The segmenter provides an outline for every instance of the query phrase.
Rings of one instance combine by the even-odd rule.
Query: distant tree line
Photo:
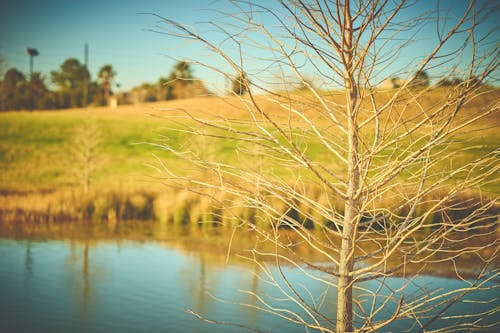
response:
[[[395,89],[399,88],[407,83],[409,88],[425,88],[431,86],[430,77],[426,71],[421,71],[416,73],[414,78],[410,81],[394,76],[389,78],[385,80],[381,83],[380,88],[385,89]],[[474,76],[472,76],[464,81],[464,80],[457,77],[449,76],[439,78],[433,85],[435,87],[453,87],[461,85],[467,82],[470,85],[474,85],[489,86],[478,78]]]
[[[120,103],[139,103],[160,101],[187,98],[211,94],[210,93],[199,79],[195,78],[190,64],[184,61],[180,61],[175,64],[167,77],[160,77],[156,83],[144,83],[139,86],[135,87],[125,94],[125,96],[120,96]]]
[[[22,72],[15,68],[11,68],[6,71],[0,84],[0,110],[45,109],[76,108],[88,105],[88,104],[103,105],[107,104],[107,99],[111,93],[111,83],[115,75],[111,65],[104,65],[99,72],[99,82],[91,81],[88,69],[75,58],[69,58],[62,63],[59,69],[50,72],[50,80],[54,86],[53,90],[48,88],[46,81],[46,77],[39,72],[34,72],[31,77],[25,76]]]
[[[50,72],[50,81],[54,88],[50,90],[46,82],[47,78],[39,72],[34,72],[31,78],[15,68],[8,69],[0,82],[0,110],[60,109],[65,108],[77,108],[89,105],[100,106],[110,104],[110,99],[114,96],[120,104],[149,102],[184,98],[205,95],[209,93],[200,80],[195,79],[189,63],[182,61],[176,63],[168,76],[160,78],[156,84],[145,83],[128,91],[116,94],[113,90],[113,84],[116,73],[111,65],[107,64],[102,66],[99,71],[96,80],[92,80],[88,68],[73,57],[64,61],[58,69]],[[0,70],[0,78],[4,72]]]
[[[54,88],[50,90],[45,82],[47,78],[39,72],[34,72],[32,77],[28,77],[16,68],[11,68],[4,72],[4,59],[0,57],[0,78],[4,76],[0,83],[0,110],[60,109],[67,108],[77,108],[89,105],[99,106],[108,105],[113,95],[118,104],[142,103],[194,97],[210,94],[201,81],[195,78],[190,63],[183,61],[176,62],[168,76],[162,77],[155,83],[144,83],[126,92],[115,93],[112,88],[116,74],[111,64],[103,65],[98,72],[97,80],[91,80],[90,74],[86,66],[82,64],[75,58],[69,58],[60,65],[59,69],[50,72],[50,80]],[[242,95],[246,93],[250,82],[244,72],[231,80],[231,94]],[[411,82],[411,87],[429,87],[430,79],[426,71],[420,71]],[[392,77],[384,81],[381,86],[382,89],[389,89],[398,88],[407,81],[396,77]],[[455,86],[464,82],[460,79],[444,77],[437,82],[435,86]],[[474,77],[473,83],[477,81]]]

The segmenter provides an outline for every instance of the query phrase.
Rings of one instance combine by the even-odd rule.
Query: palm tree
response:
[[[169,76],[169,79],[172,80],[178,79],[181,80],[189,80],[193,79],[193,76],[192,71],[188,62],[184,61],[180,61],[175,64],[175,65]]]
[[[111,84],[116,74],[117,73],[113,70],[112,65],[107,64],[109,65],[103,65],[99,71],[98,76],[99,82],[101,87],[104,92],[104,96],[107,104],[109,102],[109,98],[111,94]]]

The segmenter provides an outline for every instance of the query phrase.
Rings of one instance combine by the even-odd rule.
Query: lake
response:
[[[73,239],[69,238],[53,239],[26,237],[14,239],[4,235],[0,240],[0,332],[246,332],[239,326],[221,326],[199,320],[185,311],[190,309],[209,319],[232,322],[260,329],[266,332],[304,332],[304,328],[253,308],[259,301],[255,295],[265,295],[273,306],[301,311],[289,302],[285,302],[264,273],[263,268],[277,277],[279,272],[271,262],[260,268],[254,263],[235,260],[226,261],[226,255],[205,249],[190,250],[174,242],[164,241],[115,239]],[[335,289],[326,290],[314,280],[306,277],[296,268],[284,267],[283,271],[291,285],[303,286],[315,297],[323,296],[323,309],[333,317],[335,313]],[[407,287],[415,292],[430,291],[436,288],[451,290],[464,286],[464,282],[440,277],[422,276]],[[453,306],[453,314],[461,316],[473,311],[500,307],[499,295],[490,290],[475,295],[490,303],[480,304],[459,303]],[[410,328],[414,321],[396,322],[385,330],[397,332]],[[387,279],[385,289],[397,288],[402,282],[401,278]],[[361,284],[366,290],[375,289],[377,281],[368,281]],[[276,282],[286,291],[283,280],[277,278]],[[230,304],[236,302],[250,305],[246,307]],[[490,318],[489,322],[494,323],[496,318]]]

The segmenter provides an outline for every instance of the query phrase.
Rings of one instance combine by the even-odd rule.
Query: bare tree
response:
[[[246,109],[247,117],[201,114],[184,110],[186,131],[196,136],[236,142],[234,158],[208,160],[180,147],[161,145],[190,166],[188,173],[162,164],[168,180],[173,184],[213,198],[225,206],[226,221],[235,220],[234,226],[250,228],[275,246],[273,251],[252,250],[253,256],[267,282],[274,284],[293,307],[283,309],[258,294],[259,304],[253,306],[310,329],[326,332],[379,331],[398,321],[406,320],[413,331],[463,331],[491,327],[483,319],[497,312],[494,302],[486,311],[471,312],[460,318],[449,315],[449,309],[477,291],[491,289],[499,275],[497,254],[499,249],[496,233],[498,206],[498,147],[491,139],[498,124],[498,89],[484,89],[480,83],[493,80],[498,70],[499,54],[494,37],[482,24],[498,13],[493,5],[485,1],[473,1],[445,9],[438,1],[435,8],[424,13],[415,1],[298,1],[283,1],[269,7],[245,1],[234,1],[236,12],[224,14],[231,23],[209,23],[223,37],[213,40],[189,27],[163,17],[159,32],[198,42],[220,62],[202,64],[227,78],[248,76],[243,82],[247,95],[239,97],[239,107]],[[326,305],[288,280],[283,265],[295,266],[307,277],[337,292],[336,315],[332,317]],[[454,278],[463,282],[463,287],[450,291],[434,290],[409,295],[410,285],[437,268],[447,267]],[[460,73],[463,84],[436,93],[431,86],[415,88],[412,83],[426,73],[440,75],[447,72]],[[310,94],[297,96],[286,91],[275,92],[269,84],[269,77],[288,77],[291,73],[308,88]],[[402,77],[400,87],[381,92],[376,88],[386,77]],[[254,210],[254,218],[230,213],[237,202]],[[295,252],[299,243],[306,246],[316,255],[313,261]],[[323,93],[307,82],[305,72],[322,81]],[[419,53],[413,42],[425,35],[426,49]],[[479,133],[490,141],[475,147],[470,143]],[[279,269],[277,275],[266,266],[266,259],[272,259]],[[389,286],[391,277],[401,277],[400,285]],[[375,287],[364,288],[365,281],[376,281]],[[252,60],[252,49],[260,51]],[[257,168],[255,162],[259,157],[263,161]]]
[[[99,150],[101,142],[102,133],[100,128],[96,121],[90,117],[86,117],[75,129],[73,133],[73,139],[70,145],[69,151],[71,152],[71,165],[74,173],[82,186],[84,194],[87,195],[91,187],[92,179],[99,164]]]

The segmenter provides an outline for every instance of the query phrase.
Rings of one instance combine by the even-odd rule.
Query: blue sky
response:
[[[155,29],[159,20],[151,15],[142,15],[138,13],[155,13],[188,24],[210,21],[221,16],[212,10],[227,10],[231,7],[223,0],[89,0],[82,1],[56,0],[6,0],[0,6],[0,54],[6,61],[6,68],[15,67],[27,74],[29,70],[29,59],[24,51],[26,47],[38,48],[40,55],[35,58],[34,71],[41,71],[50,83],[50,71],[57,69],[67,58],[76,57],[83,63],[85,42],[89,44],[89,69],[94,80],[100,67],[105,64],[112,64],[117,74],[116,81],[125,90],[144,82],[156,82],[159,77],[168,75],[177,58],[189,57],[194,58],[206,56],[200,50],[173,37],[152,32],[147,29]],[[402,60],[406,60],[411,63],[410,57],[426,53],[434,29],[424,29],[420,35],[420,39],[409,46],[410,52],[402,56]],[[436,2],[432,0],[422,0],[405,15],[418,14],[434,7]],[[219,80],[202,67],[193,65],[195,75],[205,80]],[[466,5],[467,1],[444,0],[444,5],[452,5],[452,10],[457,10]],[[259,57],[259,47],[247,47],[253,56]],[[216,39],[221,37],[205,29],[203,33],[210,38]],[[498,35],[492,37],[498,42]],[[456,40],[454,44],[459,45],[460,40]],[[258,68],[261,64],[253,64]]]
[[[25,47],[33,47],[39,49],[40,55],[34,59],[34,70],[42,72],[49,80],[49,72],[58,68],[67,58],[76,57],[83,63],[84,59],[84,44],[89,43],[89,68],[94,79],[100,67],[109,63],[113,65],[117,74],[116,80],[125,90],[143,82],[156,82],[160,76],[167,76],[175,61],[169,57],[182,57],[182,54],[174,52],[169,47],[173,41],[169,37],[146,30],[154,27],[157,21],[154,17],[137,13],[152,12],[191,24],[207,18],[207,8],[217,8],[225,3],[210,1],[129,0],[87,0],[83,1],[55,0],[6,0],[0,6],[0,55],[5,59],[7,68],[15,67],[25,73],[29,73],[29,59],[25,52]]]

